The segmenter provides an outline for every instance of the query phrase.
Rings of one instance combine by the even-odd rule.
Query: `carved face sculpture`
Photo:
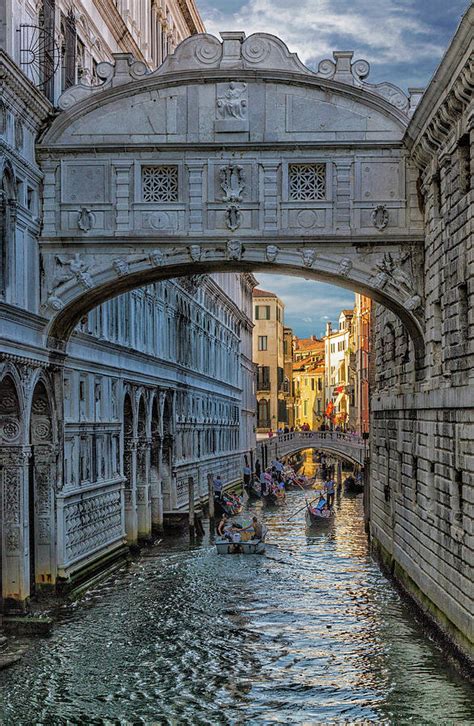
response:
[[[343,276],[348,276],[352,268],[352,262],[349,257],[348,259],[347,257],[341,260],[339,268],[339,273]]]
[[[311,249],[303,249],[301,252],[303,260],[304,265],[307,267],[311,267],[313,264],[316,258],[316,254],[315,250]]]
[[[242,253],[242,246],[240,240],[229,240],[227,246],[227,250],[228,258],[232,260],[240,260]]]
[[[191,245],[189,249],[189,251],[191,258],[194,262],[196,262],[200,261],[201,257],[201,249],[199,245]]]
[[[279,253],[279,248],[275,245],[268,245],[266,249],[266,257],[268,261],[272,263],[275,262]]]

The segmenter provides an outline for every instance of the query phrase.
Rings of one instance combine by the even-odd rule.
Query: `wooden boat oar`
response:
[[[319,497],[312,500],[312,501],[308,503],[307,499],[306,501],[305,499],[305,505],[301,507],[292,514],[286,521],[290,521],[295,515],[304,509],[305,509],[309,506],[307,505],[311,504],[316,501],[319,500]]]

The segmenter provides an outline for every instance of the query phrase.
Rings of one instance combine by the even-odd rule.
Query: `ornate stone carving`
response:
[[[82,207],[78,215],[77,225],[80,230],[84,232],[88,232],[94,227],[95,217],[91,210],[85,207]]]
[[[189,253],[191,258],[194,262],[198,262],[201,260],[202,252],[200,245],[194,244],[189,246]]]
[[[80,253],[75,253],[72,258],[68,258],[57,255],[55,258],[56,262],[60,267],[53,280],[53,288],[49,291],[52,295],[55,290],[65,283],[75,278],[80,285],[85,288],[90,288],[94,286],[89,271],[89,265],[82,260]]]
[[[3,515],[6,522],[18,524],[20,521],[20,479],[19,470],[15,468],[6,468],[4,472],[3,481]]]
[[[347,277],[350,273],[352,269],[353,265],[353,264],[350,258],[346,257],[342,258],[339,264],[339,267],[338,271],[340,276]]]
[[[280,251],[278,247],[275,245],[267,245],[265,253],[267,261],[271,263],[275,262],[277,258]]]
[[[226,251],[228,260],[233,260],[238,261],[242,258],[243,248],[241,241],[236,239],[230,239],[227,243],[227,247]]]
[[[20,151],[21,151],[23,147],[24,139],[23,126],[19,118],[15,118],[15,148]]]
[[[10,442],[18,439],[21,430],[18,421],[11,419],[5,419],[2,424],[0,436],[5,440]]]
[[[383,258],[375,263],[375,269],[378,271],[372,279],[373,286],[382,289],[390,282],[411,297],[418,296],[415,287],[412,271],[405,271],[402,267],[407,265],[411,266],[411,254],[409,250],[396,256],[388,252],[384,253]]]
[[[150,262],[153,266],[158,267],[164,264],[165,258],[165,254],[159,249],[155,249],[157,250],[154,250],[150,253],[149,258]]]
[[[242,201],[242,195],[245,188],[245,176],[243,168],[241,165],[233,164],[228,164],[228,165],[220,167],[220,179],[223,192],[223,201],[234,203]]]
[[[267,39],[260,37],[257,34],[247,39],[247,40],[242,47],[242,56],[248,63],[255,64],[262,63],[267,58],[270,53],[271,47]]]
[[[123,258],[115,258],[113,261],[113,267],[117,275],[120,277],[127,275],[129,272],[129,264],[127,260]]]
[[[216,108],[216,131],[221,132],[236,132],[248,130],[248,113],[247,84],[231,81],[225,90],[217,97]]]
[[[0,134],[5,134],[7,125],[7,113],[5,104],[1,100],[0,103]]]
[[[64,508],[64,526],[67,561],[72,560],[87,554],[120,538],[122,534],[121,496],[119,491],[103,491],[86,499],[67,503]]]
[[[50,295],[47,299],[47,306],[51,308],[52,310],[56,311],[60,311],[64,306],[64,304],[62,300],[58,297],[54,295]]]
[[[300,252],[302,257],[303,263],[306,267],[311,268],[314,263],[316,259],[317,255],[315,250],[311,248],[304,248],[300,250]]]
[[[388,225],[389,221],[389,213],[385,205],[379,205],[371,212],[371,220],[373,224],[379,231],[383,231]]]
[[[422,301],[421,297],[417,294],[416,294],[406,300],[404,304],[404,306],[407,310],[411,311],[415,311],[422,307]]]
[[[218,40],[213,36],[207,35],[202,37],[201,42],[194,48],[194,57],[201,63],[207,65],[211,65],[217,62],[220,58],[222,54],[222,47]]]
[[[230,204],[227,208],[225,214],[226,224],[228,228],[232,231],[236,230],[240,227],[243,218],[239,206],[235,204]]]

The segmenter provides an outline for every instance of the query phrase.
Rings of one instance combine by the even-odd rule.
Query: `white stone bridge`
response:
[[[278,457],[285,457],[310,448],[327,452],[347,461],[363,466],[368,454],[367,441],[356,435],[333,431],[307,431],[303,432],[293,432],[276,435],[271,438],[266,438],[257,442],[257,457],[265,464]]]

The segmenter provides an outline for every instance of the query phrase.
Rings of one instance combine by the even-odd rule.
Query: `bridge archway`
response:
[[[51,347],[63,348],[78,321],[92,308],[117,295],[158,280],[191,275],[197,285],[200,275],[225,271],[259,271],[290,274],[335,283],[368,296],[395,312],[411,334],[418,362],[424,354],[424,330],[422,262],[422,220],[415,199],[416,176],[402,142],[410,114],[409,99],[393,85],[366,83],[369,67],[365,61],[353,62],[351,53],[334,53],[334,60],[323,61],[316,72],[305,67],[278,38],[265,34],[222,33],[222,42],[210,35],[188,37],[158,70],[150,74],[128,55],[116,55],[115,65],[101,64],[99,71],[105,83],[97,87],[76,86],[65,93],[59,102],[64,111],[53,123],[40,143],[39,152],[45,175],[44,227],[41,243],[44,273],[42,295],[43,311],[49,321],[46,333]]]

